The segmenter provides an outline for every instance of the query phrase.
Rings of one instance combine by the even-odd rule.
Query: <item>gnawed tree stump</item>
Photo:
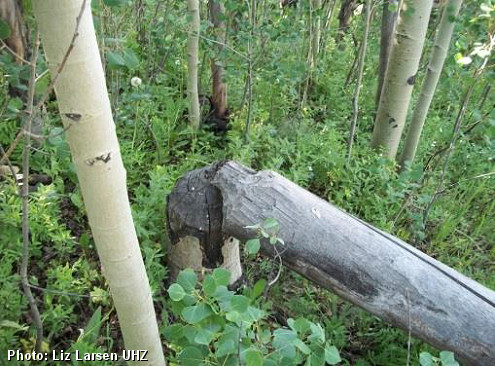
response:
[[[230,283],[234,284],[242,275],[239,252],[239,241],[234,237],[222,234],[222,202],[219,190],[209,184],[208,178],[204,173],[183,177],[176,185],[173,191],[168,198],[168,229],[172,245],[169,250],[168,263],[171,281],[175,279],[179,271],[186,268],[194,269],[199,275],[219,267],[227,268],[231,272]]]
[[[412,334],[439,348],[454,351],[458,359],[470,365],[495,366],[495,292],[470,279],[396,238],[342,211],[272,171],[256,172],[234,162],[223,162],[190,172],[178,181],[169,198],[168,214],[170,232],[173,245],[186,236],[198,237],[203,256],[202,261],[208,265],[222,262],[220,245],[230,236],[243,241],[256,237],[256,231],[245,226],[261,223],[265,218],[275,218],[280,225],[279,235],[286,244],[279,249],[284,264],[314,282],[386,321],[406,330],[411,330]],[[262,255],[273,256],[273,245],[262,241]]]

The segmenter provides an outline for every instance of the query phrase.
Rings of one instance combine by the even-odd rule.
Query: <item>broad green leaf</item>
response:
[[[175,283],[171,285],[168,290],[168,293],[170,297],[173,301],[179,301],[183,299],[186,294],[183,288],[180,284]]]
[[[188,325],[186,326],[184,326],[182,331],[184,336],[190,344],[194,344],[195,342],[195,338],[198,332],[198,326]]]
[[[245,362],[246,366],[262,366],[263,364],[263,356],[260,350],[253,348],[249,348],[251,349],[246,350],[244,355],[245,357]]]
[[[114,69],[125,66],[125,61],[121,54],[114,52],[108,52],[107,56],[108,60],[108,63],[109,67]]]
[[[279,224],[276,219],[270,218],[268,218],[264,220],[263,224],[263,228],[266,229],[272,229],[279,228]]]
[[[218,286],[215,292],[214,296],[217,300],[220,306],[223,311],[229,311],[230,309],[230,301],[234,294],[233,292],[228,290],[226,286]]]
[[[288,323],[291,328],[297,332],[302,334],[310,330],[310,322],[306,319],[302,317],[301,317],[295,320],[289,318]]]
[[[185,366],[197,366],[203,363],[203,355],[200,349],[195,347],[189,346],[191,347],[186,347],[181,353],[179,356],[180,365]]]
[[[231,309],[240,313],[244,313],[248,309],[249,303],[250,303],[248,298],[242,295],[234,295],[231,300]]]
[[[130,70],[134,70],[135,69],[139,66],[139,62],[140,62],[137,56],[132,50],[128,49],[127,49],[122,53],[122,57],[124,61],[124,65]]]
[[[184,326],[181,324],[172,324],[174,325],[167,326],[164,330],[164,335],[167,340],[172,341],[177,341],[183,337],[184,336],[183,332]]]
[[[209,296],[214,296],[215,292],[217,288],[217,284],[215,280],[212,275],[207,275],[204,279],[202,284],[203,290],[204,293]]]
[[[337,364],[342,361],[338,350],[335,346],[332,346],[327,343],[326,347],[325,348],[325,360],[328,364],[333,365]]]
[[[308,364],[311,366],[324,366],[325,364],[325,356],[323,348],[318,346],[315,350],[314,348],[313,351],[310,355]]]
[[[206,318],[212,314],[213,313],[209,305],[205,304],[201,304],[193,306],[187,307],[182,310],[182,315],[186,321],[190,324],[195,324]]]
[[[186,293],[190,294],[195,288],[198,280],[196,273],[191,269],[186,269],[181,271],[178,275],[176,282],[182,286]]]
[[[257,254],[260,249],[260,239],[251,239],[247,241],[245,245],[246,251],[251,255]]]
[[[196,344],[209,345],[211,341],[215,338],[215,332],[212,331],[204,328],[199,328],[194,340]]]
[[[325,333],[323,329],[320,324],[318,324],[310,323],[311,334],[309,337],[310,340],[316,340],[322,342],[322,343],[325,342]]]
[[[219,358],[229,354],[232,354],[237,352],[237,348],[233,339],[225,339],[224,340],[218,341],[216,344],[217,351],[216,351],[215,355]]]
[[[218,286],[228,286],[230,281],[230,272],[226,269],[222,268],[218,268],[213,271],[213,276]]]
[[[420,354],[419,361],[421,366],[434,366],[435,364],[433,356],[430,353],[426,352],[421,352]]]
[[[297,339],[297,335],[295,331],[288,329],[282,328],[274,331],[273,346],[280,352],[281,356],[286,357],[292,359],[296,357],[296,349],[292,342]]]
[[[447,351],[444,351],[440,352],[440,360],[442,364],[442,366],[459,366],[459,363],[455,360],[454,353]]]
[[[247,310],[243,315],[243,319],[248,322],[255,322],[261,319],[265,316],[265,312],[262,310],[258,308],[253,306],[249,306]]]

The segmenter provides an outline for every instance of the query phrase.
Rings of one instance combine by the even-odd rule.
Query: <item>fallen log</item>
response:
[[[382,319],[407,331],[440,349],[453,351],[458,359],[469,365],[495,366],[495,292],[468,278],[400,240],[344,212],[274,172],[268,171],[256,172],[234,162],[223,162],[190,172],[179,180],[168,198],[168,222],[171,241],[173,245],[185,237],[197,238],[203,256],[203,264],[210,268],[222,263],[221,248],[230,236],[243,241],[256,237],[256,231],[245,226],[261,223],[267,218],[274,218],[280,225],[279,237],[286,243],[279,247],[283,264],[323,287]],[[273,257],[275,248],[267,242],[262,242],[262,254]]]

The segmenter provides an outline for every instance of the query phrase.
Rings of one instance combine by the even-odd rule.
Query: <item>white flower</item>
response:
[[[130,82],[133,87],[137,87],[136,88],[141,86],[142,82],[141,78],[134,76],[136,77],[132,77]]]
[[[457,60],[457,63],[461,65],[467,65],[471,63],[472,61],[472,59],[470,57],[466,56],[467,57],[462,57]]]
[[[181,63],[180,59],[177,59],[175,62],[175,63],[178,67]]]

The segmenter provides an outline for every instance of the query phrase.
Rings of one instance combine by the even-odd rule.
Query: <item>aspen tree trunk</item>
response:
[[[227,110],[227,86],[223,80],[224,69],[221,63],[218,59],[218,56],[222,51],[224,47],[225,38],[225,25],[222,19],[225,13],[223,4],[214,0],[210,0],[208,2],[211,21],[213,24],[216,32],[217,48],[217,57],[211,60],[212,65],[213,85],[213,102],[215,115],[220,118],[225,117]]]
[[[117,311],[126,349],[133,350],[139,349],[148,351],[148,365],[165,365],[151,293],[132,218],[126,187],[126,174],[121,157],[93,24],[90,1],[76,0],[34,0],[34,11],[39,27],[50,72],[55,75],[69,48],[73,48],[55,85],[61,118],[65,126],[89,221],[104,273],[109,283],[113,300]],[[80,19],[77,36],[73,41],[79,12],[84,3],[85,8]]]
[[[386,71],[388,64],[393,37],[394,29],[397,18],[398,11],[391,12],[389,9],[390,4],[394,2],[393,0],[386,0],[383,4],[380,43],[379,66],[378,84],[375,99],[376,108],[378,108],[380,98],[383,86]]]
[[[400,19],[396,28],[394,44],[392,48],[376,118],[371,145],[375,148],[383,147],[388,158],[395,159],[406,117],[426,35],[429,18],[433,4],[433,0],[423,0],[419,1],[403,0],[400,12]]]
[[[458,14],[463,0],[448,0],[443,11],[431,56],[425,77],[422,86],[420,95],[416,105],[411,123],[406,137],[404,149],[398,163],[403,168],[407,160],[411,163],[414,159],[421,134],[427,115],[432,100],[444,65],[455,24],[455,18]]]
[[[188,9],[191,17],[190,30],[188,37],[188,81],[189,107],[189,120],[191,125],[194,129],[198,129],[200,126],[200,110],[198,90],[198,63],[199,65],[198,54],[199,37],[200,27],[200,21],[199,0],[188,0]]]
[[[0,0],[0,18],[9,25],[11,32],[10,37],[5,41],[8,47],[17,55],[16,59],[16,63],[21,64],[23,59],[25,59],[26,47],[26,40],[24,28],[22,20],[22,11],[20,6],[16,0]]]

